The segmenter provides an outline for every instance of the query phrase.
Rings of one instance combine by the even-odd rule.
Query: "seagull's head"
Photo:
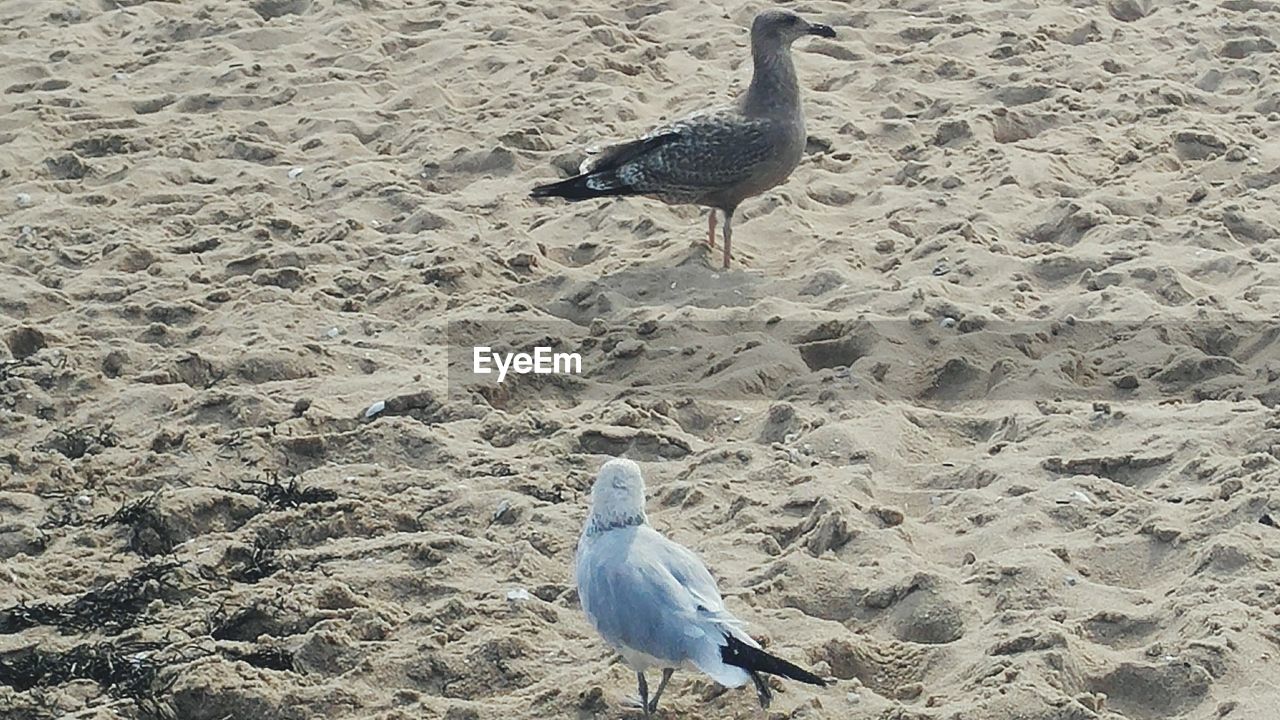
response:
[[[645,501],[645,487],[639,466],[633,461],[626,459],[612,459],[602,466],[593,485],[591,497],[592,514],[598,518],[608,521],[639,519],[643,522]]]
[[[751,31],[753,39],[767,39],[785,46],[790,45],[794,40],[807,35],[814,35],[827,38],[836,38],[836,33],[832,27],[807,21],[791,11],[782,9],[771,9],[759,13],[754,20]]]

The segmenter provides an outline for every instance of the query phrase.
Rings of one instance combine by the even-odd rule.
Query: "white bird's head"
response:
[[[831,26],[808,22],[791,11],[782,9],[773,9],[760,12],[753,21],[751,32],[753,41],[767,41],[786,46],[798,38],[808,35],[814,35],[827,38],[836,38],[836,32]]]
[[[630,459],[611,459],[602,466],[593,485],[591,495],[591,513],[588,523],[588,532],[603,532],[610,529],[644,524],[648,522],[645,512],[645,485],[639,466]]]

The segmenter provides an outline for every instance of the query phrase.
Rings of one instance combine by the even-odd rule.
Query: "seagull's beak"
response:
[[[834,29],[827,25],[815,24],[810,23],[807,33],[808,34],[826,38],[836,38],[836,33]]]

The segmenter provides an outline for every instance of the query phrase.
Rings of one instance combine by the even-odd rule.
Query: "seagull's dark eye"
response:
[[[799,21],[799,16],[792,15],[787,18],[787,23],[790,25],[796,25]]]

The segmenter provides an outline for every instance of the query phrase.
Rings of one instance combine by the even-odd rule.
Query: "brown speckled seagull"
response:
[[[717,209],[724,214],[723,239],[723,267],[730,266],[733,216],[740,202],[783,183],[801,161],[807,139],[796,74],[790,52],[792,42],[805,35],[835,38],[835,31],[829,26],[811,23],[786,10],[774,9],[759,13],[752,24],[751,41],[754,71],[750,86],[731,108],[702,111],[658,128],[641,138],[604,147],[583,161],[578,176],[533,188],[532,197],[559,197],[572,201],[611,196],[646,196],[671,204],[694,204],[709,208],[707,244],[714,248]]]

